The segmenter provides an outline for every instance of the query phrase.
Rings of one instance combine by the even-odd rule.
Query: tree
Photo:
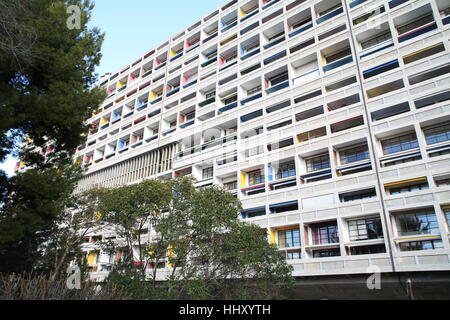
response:
[[[100,52],[103,36],[98,29],[88,29],[87,24],[94,8],[91,0],[1,0],[0,5],[0,107],[2,114],[0,118],[0,163],[11,153],[18,155],[31,169],[10,179],[0,170],[0,272],[21,272],[33,269],[40,258],[39,248],[51,238],[59,214],[64,214],[77,181],[81,176],[78,169],[71,166],[72,158],[77,146],[84,143],[87,128],[84,122],[99,106],[106,94],[99,88],[93,86],[98,78],[94,71],[102,56]],[[81,10],[81,29],[68,30],[66,22],[69,16],[66,9],[70,5],[77,5]],[[52,152],[44,155],[50,145]],[[26,147],[18,148],[25,141]]]
[[[38,152],[39,148],[45,150],[51,142],[53,148],[52,161],[46,161],[45,166],[51,166],[56,161],[69,161],[75,150],[84,140],[83,133],[88,132],[84,122],[98,107],[105,97],[105,93],[99,88],[92,88],[98,77],[93,73],[101,58],[100,49],[104,37],[97,28],[91,30],[87,28],[93,6],[91,0],[2,0],[0,4],[0,106],[2,113],[0,120],[0,161],[4,160],[7,154],[16,151],[17,142],[31,140],[30,147],[22,153],[22,157],[29,164],[44,165],[44,159]],[[78,5],[81,10],[81,29],[68,30],[66,22],[69,16],[66,11],[68,5]]]
[[[254,298],[269,299],[281,296],[279,291],[292,283],[291,269],[275,246],[268,243],[266,230],[254,225],[241,221],[238,214],[242,209],[239,200],[217,186],[198,189],[194,187],[192,179],[186,177],[163,182],[147,181],[141,184],[127,187],[127,195],[122,188],[112,190],[104,190],[103,201],[107,203],[108,211],[102,213],[105,217],[113,216],[115,221],[107,219],[110,223],[120,223],[121,235],[127,239],[128,247],[137,242],[142,231],[143,221],[148,222],[154,231],[149,233],[148,243],[144,246],[139,242],[140,251],[138,259],[144,262],[139,272],[142,273],[141,280],[150,280],[150,287],[143,285],[140,289],[148,292],[147,297],[178,299],[219,299]],[[122,270],[120,265],[115,268],[109,280],[116,284],[132,283],[133,288],[140,287],[135,274],[127,270]],[[170,271],[168,276],[161,273],[158,264],[165,260]],[[152,267],[150,273],[145,277],[148,264]],[[138,194],[152,195],[144,198],[135,196]],[[159,191],[162,196],[154,198]],[[149,203],[152,198],[159,200]],[[128,283],[126,277],[131,279]],[[165,280],[163,285],[160,280]]]

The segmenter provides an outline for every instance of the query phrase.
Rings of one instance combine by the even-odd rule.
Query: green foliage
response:
[[[121,287],[129,280],[130,291],[137,289],[137,279],[150,280],[151,290],[145,285],[144,296],[162,299],[267,299],[282,298],[280,291],[292,285],[291,267],[287,264],[283,255],[279,253],[276,247],[268,243],[266,229],[240,221],[238,214],[242,208],[239,200],[218,186],[195,189],[191,178],[180,178],[168,181],[149,181],[136,185],[110,190],[102,190],[99,194],[101,211],[107,221],[119,224],[122,237],[129,238],[128,247],[131,252],[134,243],[141,238],[136,236],[144,225],[141,221],[149,222],[156,232],[147,244],[139,243],[140,251],[140,260],[144,262],[140,272],[130,271],[131,264],[127,263],[115,266],[115,270],[109,281]],[[156,265],[162,261],[167,261],[171,274],[163,279]],[[153,266],[150,273],[145,273],[149,264]],[[128,257],[130,263],[132,257],[131,253]],[[166,280],[162,285],[159,280]]]
[[[105,93],[98,88],[91,89],[96,80],[94,67],[99,64],[101,56],[100,52],[103,36],[98,29],[88,30],[87,25],[93,6],[89,0],[35,0],[29,1],[3,0],[2,7],[12,6],[12,11],[0,10],[0,20],[17,21],[17,25],[0,24],[0,33],[4,38],[13,30],[24,36],[31,33],[35,36],[32,40],[0,38],[0,43],[24,40],[27,45],[18,52],[12,52],[0,44],[0,106],[2,110],[0,121],[0,162],[14,147],[14,139],[30,137],[33,141],[32,147],[45,147],[48,142],[53,144],[55,158],[69,160],[76,147],[84,141],[80,135],[88,130],[83,123],[101,103]],[[69,4],[76,4],[82,9],[81,29],[68,30],[66,23],[68,15],[66,11]],[[21,156],[31,163],[42,164],[44,159],[30,149]],[[24,27],[28,32],[19,33]],[[8,14],[13,16],[3,16]]]

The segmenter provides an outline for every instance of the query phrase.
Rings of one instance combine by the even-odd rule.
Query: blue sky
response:
[[[102,49],[103,57],[100,65],[96,71],[100,76],[107,72],[115,72],[164,42],[177,33],[190,26],[204,16],[227,2],[226,0],[172,0],[168,1],[142,0],[130,0],[126,1],[112,0],[96,0],[90,27],[97,26],[106,34]],[[13,175],[16,159],[9,157],[4,163],[0,163],[0,170],[5,170],[9,175]]]
[[[227,2],[226,0],[172,0],[168,1],[142,0],[130,0],[126,1],[112,0],[95,0],[96,6],[94,10],[90,26],[98,26],[107,35],[103,44],[103,56],[101,64],[97,71],[99,75],[109,72],[113,73],[164,42],[170,37],[190,26],[204,16]]]

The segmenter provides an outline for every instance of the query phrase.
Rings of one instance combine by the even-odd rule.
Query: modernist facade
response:
[[[101,108],[90,118],[91,130],[87,142],[77,150],[76,159],[89,168],[78,188],[80,192],[98,185],[110,187],[134,183],[151,178],[162,179],[190,174],[197,179],[197,186],[220,185],[240,199],[245,209],[241,218],[267,229],[270,241],[276,243],[294,269],[294,276],[354,274],[367,272],[369,266],[378,266],[382,272],[450,270],[450,2],[446,0],[234,0],[214,11],[115,73],[106,75],[99,84],[109,93]],[[105,271],[114,258],[104,254],[95,247],[95,240],[106,236],[99,234],[88,238],[85,246],[92,273]]]

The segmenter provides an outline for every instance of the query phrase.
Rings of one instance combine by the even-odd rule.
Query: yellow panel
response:
[[[270,243],[272,244],[276,244],[276,231],[270,229],[269,232]]]
[[[95,261],[95,252],[90,252],[88,255],[87,261],[88,265],[93,265]]]
[[[117,89],[119,89],[123,87],[125,85],[123,84],[119,81],[117,83]]]
[[[433,48],[438,46],[443,45],[442,41],[441,43],[436,44],[422,49],[414,52],[410,54],[406,55],[402,57],[404,59],[412,56],[422,52]]]
[[[245,188],[247,185],[247,174],[245,172],[241,172],[240,175],[240,186],[241,188]]]
[[[276,229],[277,231],[286,230],[298,228],[300,227],[297,225],[290,225],[292,226],[278,227]]]
[[[238,10],[240,11],[240,16],[241,18],[245,16],[245,14],[242,9]]]
[[[170,58],[174,57],[175,55],[174,51],[172,50],[170,50]]]
[[[386,187],[394,186],[407,183],[422,181],[426,181],[428,179],[425,177],[422,177],[418,178],[412,179],[396,182],[390,183],[383,185]]]
[[[108,119],[102,118],[100,122],[100,126],[102,126],[108,123],[110,121],[106,120]]]
[[[152,91],[151,93],[150,91],[150,100],[154,100],[156,98],[156,94]]]

